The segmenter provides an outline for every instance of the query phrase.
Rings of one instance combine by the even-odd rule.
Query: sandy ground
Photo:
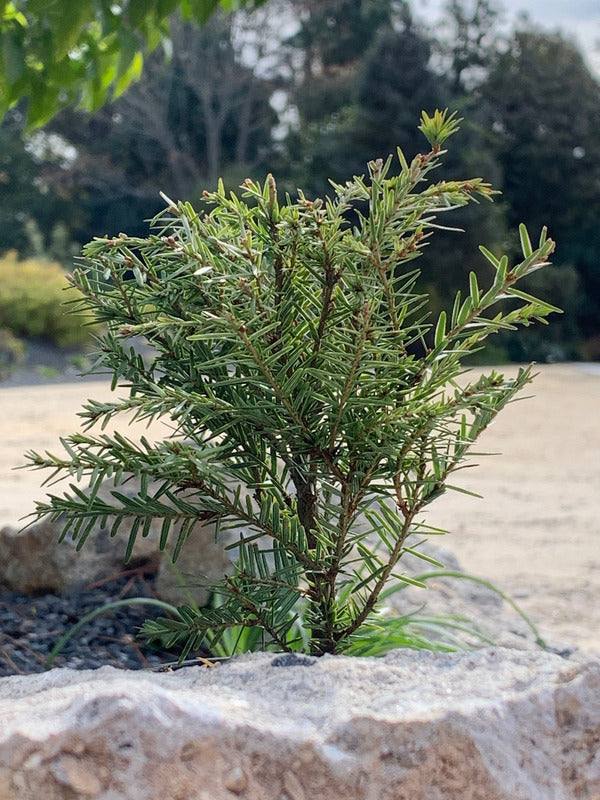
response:
[[[480,451],[502,454],[472,459],[479,466],[458,473],[456,483],[484,496],[481,500],[456,492],[449,493],[431,505],[427,521],[452,532],[442,543],[452,549],[468,572],[492,580],[498,587],[516,597],[523,609],[554,639],[600,652],[600,370],[582,365],[542,365],[531,389],[532,398],[516,402],[506,409],[480,440]],[[102,382],[81,381],[43,386],[0,387],[0,524],[18,525],[17,520],[33,510],[33,500],[44,496],[40,483],[43,473],[11,468],[23,462],[23,453],[30,449],[59,453],[58,437],[75,431],[79,425],[77,414],[86,398],[100,399],[111,396],[110,387]]]

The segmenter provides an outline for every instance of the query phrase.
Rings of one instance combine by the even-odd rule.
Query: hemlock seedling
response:
[[[547,264],[555,245],[543,231],[535,247],[521,225],[522,262],[516,264],[480,248],[494,275],[490,281],[472,271],[466,295],[457,294],[453,307],[432,317],[428,296],[421,291],[415,261],[434,233],[440,213],[494,194],[482,179],[428,182],[444,152],[440,147],[459,126],[454,114],[423,114],[420,127],[431,148],[408,163],[400,151],[397,172],[392,158],[370,162],[367,175],[333,187],[332,199],[279,198],[272,175],[262,184],[247,179],[240,195],[205,191],[206,213],[170,199],[147,238],[120,236],[93,240],[84,250],[85,262],[71,277],[81,296],[75,307],[89,311],[107,331],[99,337],[100,355],[93,371],[109,371],[125,396],[108,403],[89,401],[82,412],[85,430],[63,439],[64,455],[28,453],[29,465],[75,479],[67,493],[38,504],[35,516],[66,519],[62,537],[71,536],[80,548],[99,519],[114,533],[123,526],[129,531],[129,554],[138,535],[146,536],[155,520],[161,523],[160,547],[171,546],[176,556],[199,524],[212,520],[218,532],[242,527],[233,573],[213,583],[215,603],[203,609],[180,607],[172,617],[147,622],[142,632],[152,641],[182,648],[182,658],[202,646],[215,652],[227,641],[232,649],[296,650],[316,654],[349,652],[378,626],[378,603],[391,587],[421,582],[402,573],[402,557],[406,552],[441,566],[419,549],[418,536],[429,533],[421,513],[450,487],[451,475],[464,465],[470,447],[495,417],[533,377],[529,367],[509,379],[495,372],[466,381],[463,359],[481,348],[489,334],[544,319],[557,309],[515,287],[522,278]],[[157,443],[135,442],[120,433],[89,432],[125,412],[140,420],[168,419],[174,434]],[[135,348],[140,336],[153,348],[147,357]],[[114,484],[108,501],[98,491],[109,480]],[[133,477],[139,481],[137,494],[122,489]]]

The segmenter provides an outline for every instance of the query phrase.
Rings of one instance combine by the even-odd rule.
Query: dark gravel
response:
[[[95,586],[90,586],[63,596],[49,594],[33,597],[10,591],[0,585],[0,677],[44,671],[47,658],[62,636],[86,614],[111,602],[129,597],[153,597],[153,575],[141,569],[128,572]],[[131,605],[119,608],[96,617],[81,627],[67,643],[56,658],[53,665],[81,669],[97,668],[106,665],[129,669],[154,668],[177,659],[177,654],[165,652],[158,653],[140,643],[135,636],[145,619],[162,615],[161,610],[150,606]],[[27,341],[25,362],[0,384],[0,388],[27,385],[36,385],[77,380],[87,366],[81,353],[65,351],[41,340]],[[108,380],[106,375],[87,375],[85,379]]]
[[[87,613],[111,602],[129,597],[151,597],[153,576],[134,571],[116,577],[100,586],[90,587],[62,596],[50,594],[34,597],[0,589],[0,677],[44,671],[47,658],[61,637],[65,633]],[[150,606],[131,605],[121,607],[96,617],[82,626],[67,643],[54,661],[54,666],[62,666],[78,669],[87,669],[110,665],[118,668],[135,669],[153,668],[176,659],[176,654],[164,652],[158,653],[141,644],[136,638],[137,631],[145,619],[161,615],[161,610]]]

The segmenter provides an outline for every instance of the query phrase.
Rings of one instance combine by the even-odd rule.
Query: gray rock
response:
[[[600,797],[600,662],[571,663],[549,654],[490,649],[461,654],[397,651],[382,659],[323,658],[287,660],[264,654],[241,657],[212,669],[189,667],[169,674],[131,673],[107,667],[94,671],[54,670],[41,675],[0,679],[0,799],[5,800],[71,800],[77,798],[96,800],[236,800],[342,800],[594,800]]]
[[[77,553],[75,545],[69,538],[59,544],[58,539],[64,523],[45,520],[34,524],[22,531],[11,527],[5,527],[0,530],[0,584],[8,589],[26,594],[39,594],[50,591],[62,594],[119,572],[124,568],[126,537],[122,536],[114,540],[109,539],[108,530],[94,530],[82,550]],[[146,560],[146,550],[142,554],[138,548],[135,555],[137,559]],[[152,551],[158,550],[154,542]]]
[[[12,590],[27,594],[38,594],[48,591],[63,593],[111,576],[126,568],[125,558],[130,529],[125,522],[114,537],[110,536],[111,521],[105,528],[98,524],[93,528],[81,550],[77,551],[75,542],[68,536],[60,543],[59,537],[65,523],[62,518],[53,523],[46,519],[32,525],[21,531],[9,526],[0,529],[0,585]],[[187,595],[178,588],[182,574],[186,582],[190,576],[206,575],[212,578],[220,576],[231,567],[229,556],[224,549],[224,543],[215,543],[215,526],[211,522],[198,525],[191,533],[175,570],[168,568],[171,563],[168,553],[174,548],[177,537],[177,528],[173,529],[166,554],[160,551],[159,544],[162,520],[157,520],[151,527],[147,537],[137,536],[129,566],[145,563],[159,571],[157,595],[168,602],[185,603]],[[192,587],[191,596],[200,606],[208,600],[207,589]],[[119,486],[119,492],[135,494],[137,490],[133,481]],[[98,495],[110,501],[110,491],[115,487],[108,481]],[[232,537],[228,534],[224,541],[229,542]]]
[[[159,564],[155,590],[159,598],[174,605],[190,604],[190,599],[200,607],[209,601],[210,592],[202,582],[202,579],[216,580],[231,572],[233,567],[229,554],[224,548],[225,543],[231,540],[229,535],[221,536],[217,542],[215,538],[215,526],[211,522],[196,527],[184,546],[176,562],[173,563],[170,552],[163,554]]]

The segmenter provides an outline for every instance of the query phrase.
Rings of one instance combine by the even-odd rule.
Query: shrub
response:
[[[24,347],[22,342],[18,340],[9,329],[0,327],[0,380],[8,376],[17,365],[21,364],[24,360]]]
[[[90,333],[81,316],[67,313],[64,304],[71,292],[65,293],[69,286],[66,273],[58,263],[35,259],[19,261],[16,251],[8,251],[0,259],[0,326],[10,329],[17,337],[43,337],[60,346],[73,346],[82,345],[89,341]]]
[[[204,195],[213,210],[200,216],[188,203],[170,202],[149,237],[96,239],[85,248],[86,264],[71,279],[82,295],[81,306],[107,325],[99,365],[129,390],[125,398],[105,403],[89,401],[82,414],[87,429],[128,411],[137,419],[170,418],[174,435],[158,443],[134,442],[119,434],[77,433],[65,439],[63,456],[28,454],[29,465],[83,482],[37,506],[37,517],[67,515],[64,531],[82,546],[97,520],[112,521],[112,533],[127,524],[130,552],[137,535],[147,535],[154,519],[162,520],[161,548],[175,535],[175,556],[199,523],[212,518],[219,530],[242,525],[246,532],[237,543],[235,572],[212,585],[218,601],[206,609],[180,607],[175,617],[146,623],[145,632],[150,639],[183,646],[182,656],[204,644],[214,648],[232,632],[255,631],[252,646],[323,654],[347,651],[378,622],[377,609],[391,582],[420,583],[402,573],[401,558],[407,552],[433,563],[412,536],[429,533],[421,512],[448,488],[451,475],[463,466],[470,447],[505,405],[532,379],[531,367],[508,379],[495,372],[459,382],[462,358],[480,349],[490,333],[542,320],[555,308],[516,289],[519,279],[546,264],[554,245],[543,230],[535,248],[521,226],[523,261],[513,265],[481,248],[495,276],[485,289],[472,271],[467,294],[457,296],[451,312],[428,316],[427,297],[417,293],[415,259],[434,231],[439,213],[493,193],[480,179],[427,183],[458,121],[437,111],[432,118],[424,114],[420,127],[432,148],[409,163],[399,151],[400,172],[392,174],[392,159],[369,163],[369,176],[335,186],[335,200],[279,199],[272,175],[261,185],[247,179],[241,198],[220,189]],[[145,361],[127,341],[144,335],[156,351]],[[97,493],[107,478],[113,480],[112,501],[101,500]],[[141,487],[133,497],[119,487],[135,476]],[[516,307],[495,313],[491,309],[508,298]]]

